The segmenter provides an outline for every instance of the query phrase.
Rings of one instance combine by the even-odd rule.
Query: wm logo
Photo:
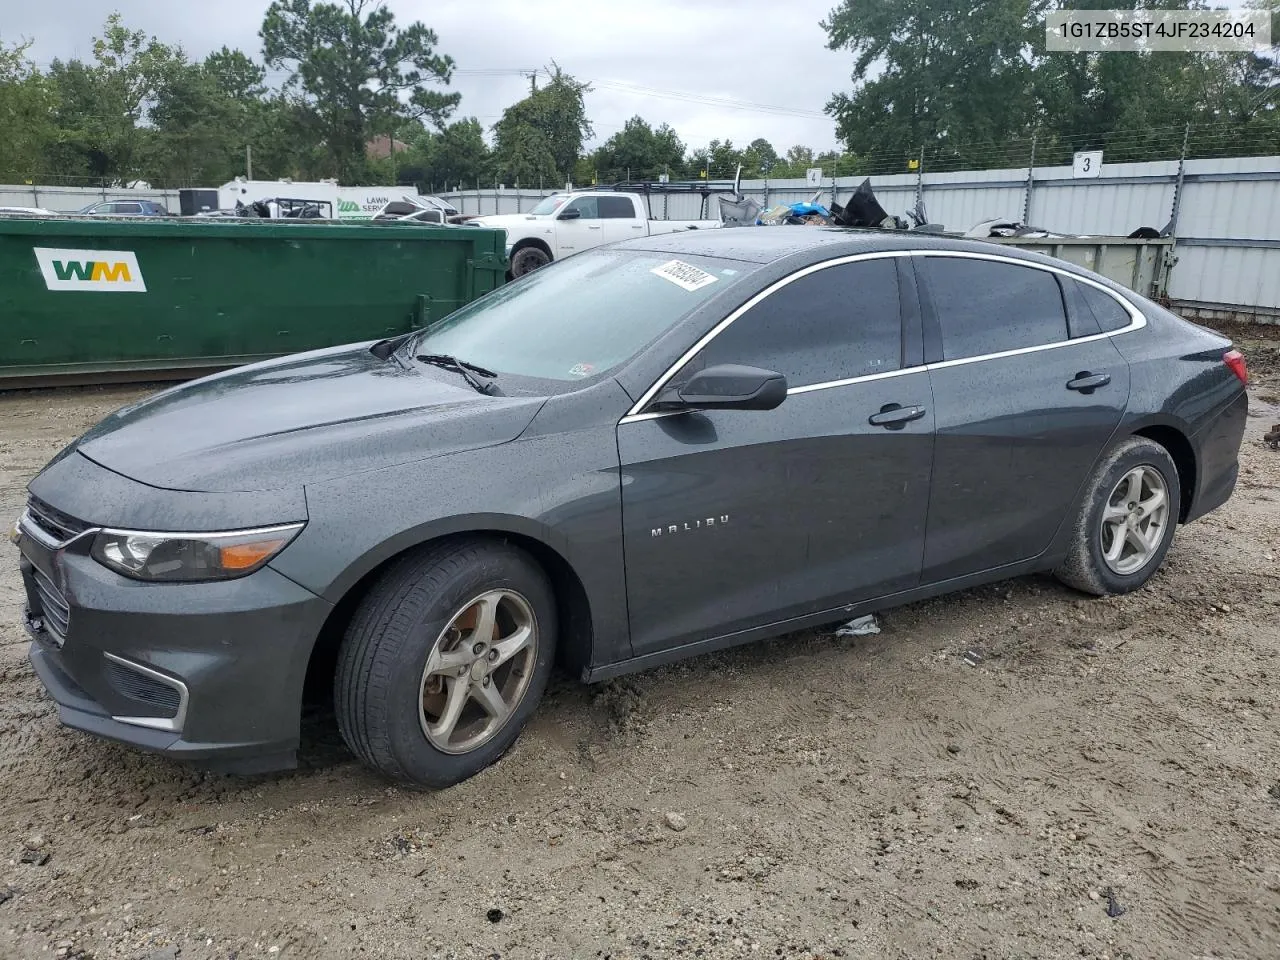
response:
[[[146,286],[135,253],[128,251],[91,250],[77,250],[35,247],[34,252],[47,288],[52,291],[146,292]]]

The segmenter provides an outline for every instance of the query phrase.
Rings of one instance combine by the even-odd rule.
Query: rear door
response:
[[[568,203],[557,216],[562,218],[565,212],[572,210],[579,213],[579,217],[568,219],[556,219],[556,258],[562,258],[604,243],[604,230],[598,207],[598,198],[594,196],[581,196]]]
[[[602,196],[598,198],[599,212],[603,222],[605,238],[606,242],[615,242],[646,234],[646,219],[643,212],[636,209],[636,200],[629,196]]]
[[[919,581],[933,442],[932,402],[918,338],[904,337],[897,259],[881,257],[806,269],[738,315],[669,379],[676,386],[697,370],[724,362],[745,364],[783,372],[790,386],[786,401],[772,411],[721,410],[628,416],[619,425],[626,570],[633,651],[639,655],[829,609],[844,603],[910,588]],[[916,323],[913,298],[908,298],[907,328]]]
[[[1124,412],[1129,392],[1129,367],[1110,339],[1096,324],[1081,328],[1074,313],[1070,329],[1063,290],[1074,303],[1074,281],[1049,270],[994,256],[966,255],[914,257],[923,295],[925,342],[937,420],[937,436],[925,548],[923,583],[937,582],[1037,557],[1046,550],[1098,456],[1109,442]]]

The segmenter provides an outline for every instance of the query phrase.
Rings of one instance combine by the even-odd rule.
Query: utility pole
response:
[[[1024,197],[1024,206],[1022,220],[1023,224],[1029,224],[1031,220],[1031,210],[1032,196],[1034,189],[1034,172],[1038,130],[1032,135],[1027,178]]]
[[[252,163],[251,144],[246,144],[246,179],[250,181],[253,179],[252,168]]]
[[[531,96],[536,94],[537,90],[536,81],[537,83],[537,71],[535,70],[528,74],[531,86]]]

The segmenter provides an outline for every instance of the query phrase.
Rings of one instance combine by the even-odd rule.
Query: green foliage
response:
[[[403,182],[416,182],[420,188],[431,189],[441,192],[461,186],[465,189],[474,189],[479,184],[490,184],[493,179],[493,166],[491,153],[483,138],[483,127],[477,119],[473,117],[454,122],[437,134],[424,129],[411,140],[409,152],[405,159]]]
[[[145,124],[160,92],[177,78],[187,64],[181,51],[124,26],[118,13],[107,18],[102,36],[93,41],[93,63],[54,61],[47,76],[54,90],[53,120],[59,131],[56,146],[50,152],[59,171],[121,181],[138,177],[145,163],[151,132]]]
[[[923,147],[926,169],[1025,165],[1035,135],[1037,163],[1067,163],[1075,149],[1103,148],[1111,161],[1178,157],[1185,126],[1192,125],[1189,156],[1204,156],[1234,152],[1268,153],[1279,147],[1274,91],[1279,83],[1275,58],[1251,53],[1052,53],[1045,51],[1044,18],[1052,9],[1135,8],[1207,8],[1202,0],[986,0],[979,14],[954,0],[915,0],[908,6],[892,0],[843,0],[824,23],[831,49],[847,49],[854,55],[852,92],[837,92],[827,104],[842,142],[861,157],[863,172],[902,172]],[[1275,8],[1278,0],[1257,0],[1257,6]]]
[[[25,45],[0,45],[0,181],[83,178],[120,185],[140,179],[167,186],[220,183],[247,172],[247,152],[257,179],[338,177],[343,183],[413,183],[438,189],[500,182],[529,187],[650,179],[729,179],[741,165],[743,178],[798,178],[817,165],[827,177],[910,171],[923,148],[925,170],[1026,166],[1034,137],[1037,165],[1064,163],[1080,148],[1102,148],[1110,162],[1178,157],[1187,128],[1190,157],[1280,152],[1280,71],[1274,49],[1266,53],[1064,54],[1045,51],[1043,18],[1052,8],[1181,8],[1209,6],[1209,0],[985,0],[977,5],[948,0],[839,0],[824,22],[829,46],[852,55],[851,85],[826,104],[844,149],[819,154],[799,143],[781,154],[763,137],[741,147],[720,138],[690,152],[672,127],[635,116],[594,150],[583,151],[593,132],[584,102],[590,87],[553,65],[524,98],[509,107],[492,129],[492,150],[477,118],[448,122],[461,97],[446,90],[455,68],[433,31],[419,21],[400,27],[381,0],[272,0],[261,27],[265,65],[242,51],[222,48],[197,63],[177,47],[126,26],[117,13],[108,18],[89,58],[56,61],[43,73],[27,60]],[[369,143],[393,133],[409,147],[389,158],[370,158]],[[1280,15],[1280,0],[1252,0],[1248,5]],[[268,83],[267,66],[287,71],[283,86]]]
[[[626,121],[623,129],[611,137],[592,154],[592,162],[587,172],[596,176],[599,182],[606,183],[628,180],[657,179],[662,173],[677,179],[683,176],[685,147],[673,128],[664,123],[655,130],[638,115]]]
[[[531,185],[561,183],[571,178],[584,143],[594,132],[586,113],[584,95],[591,90],[589,84],[577,81],[553,63],[550,72],[550,81],[507,109],[493,128],[495,136],[495,173],[501,181],[511,184]]]
[[[361,182],[367,174],[366,146],[370,139],[391,129],[395,121],[412,118],[422,119],[440,127],[457,105],[461,95],[425,88],[423,83],[449,84],[454,66],[452,58],[436,53],[437,35],[420,21],[399,29],[389,8],[363,0],[345,0],[344,4],[291,0],[275,0],[268,9],[260,33],[267,65],[291,69],[290,84],[301,90],[311,127],[325,147],[330,173],[346,182]]]
[[[56,137],[56,130],[50,121],[50,111],[54,101],[51,86],[26,58],[27,43],[7,47],[0,42],[0,128],[7,134],[0,138],[0,182],[22,182],[28,180],[40,167],[42,159]]]

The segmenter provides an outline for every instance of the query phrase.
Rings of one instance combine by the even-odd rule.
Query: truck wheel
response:
[[[551,262],[551,257],[546,251],[536,246],[527,246],[516,251],[512,256],[510,269],[513,278],[517,278],[542,267]]]
[[[514,742],[543,694],[553,662],[557,623],[554,595],[545,573],[526,553],[512,546],[478,539],[442,543],[394,563],[364,598],[349,625],[339,655],[335,681],[335,707],[341,734],[354,754],[386,776],[407,785],[440,788],[458,783],[498,760]]]
[[[1164,447],[1143,437],[1131,437],[1114,447],[1102,460],[1091,479],[1066,558],[1054,574],[1060,581],[1084,592],[1099,595],[1126,593],[1143,586],[1161,565],[1173,539],[1181,502],[1180,479],[1172,458]]]

